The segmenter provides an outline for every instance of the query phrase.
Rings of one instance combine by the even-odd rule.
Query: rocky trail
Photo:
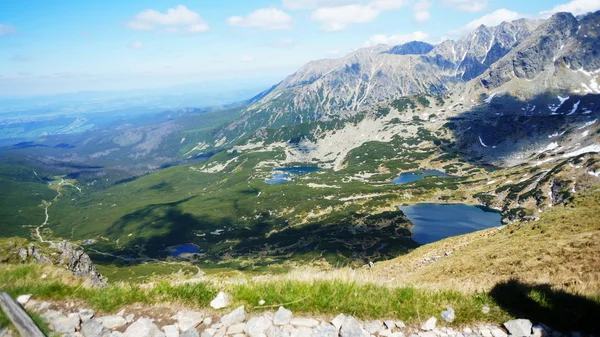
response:
[[[16,300],[30,311],[38,313],[46,322],[55,335],[74,337],[226,337],[338,337],[474,337],[543,336],[582,336],[577,333],[565,334],[555,331],[542,324],[535,325],[527,319],[518,319],[505,322],[502,327],[488,324],[457,328],[444,326],[456,318],[457,313],[450,306],[440,313],[441,319],[431,317],[418,326],[408,326],[399,320],[377,320],[362,322],[351,316],[340,314],[335,317],[295,317],[293,312],[281,306],[274,312],[267,312],[260,314],[248,314],[243,306],[228,312],[229,297],[224,293],[220,293],[210,304],[216,310],[206,311],[192,311],[165,305],[159,306],[129,306],[114,315],[100,315],[78,302],[49,302],[36,300],[30,295],[21,295]],[[6,329],[0,332],[0,337],[16,336]],[[480,309],[484,312],[490,308],[484,306]],[[265,305],[263,301],[258,305]]]

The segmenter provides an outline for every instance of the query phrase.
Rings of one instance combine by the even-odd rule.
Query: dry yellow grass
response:
[[[310,267],[298,267],[288,274],[256,276],[252,278],[256,281],[284,281],[339,280],[355,282],[360,284],[371,283],[390,287],[413,286],[419,288],[454,290],[465,292],[488,291],[497,284],[512,279],[529,284],[548,284],[553,288],[590,296],[600,296],[600,189],[582,193],[568,206],[555,207],[543,213],[539,221],[518,223],[451,238],[423,246],[407,254],[392,260],[379,263],[372,269],[366,268],[357,269],[347,268],[320,270]],[[219,280],[224,283],[246,282],[248,278],[242,274]]]

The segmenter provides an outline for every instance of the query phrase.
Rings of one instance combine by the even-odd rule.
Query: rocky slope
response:
[[[408,327],[400,320],[377,320],[362,322],[349,315],[341,314],[331,319],[325,319],[321,317],[295,317],[292,311],[280,305],[277,311],[261,314],[248,314],[243,305],[226,314],[185,310],[173,312],[173,308],[159,308],[158,312],[149,312],[139,308],[123,310],[115,315],[100,315],[87,308],[79,308],[73,303],[53,303],[31,299],[31,295],[24,295],[19,297],[21,303],[30,310],[39,314],[59,336],[80,337],[214,337],[222,336],[249,337],[366,337],[374,336],[389,337],[430,337],[491,336],[495,337],[551,335],[553,331],[546,324],[534,325],[528,319],[518,319],[505,322],[502,327],[486,324],[459,329],[443,326],[454,321],[458,313],[450,306],[440,313],[441,320],[432,316],[419,327]],[[12,332],[0,330],[0,337],[13,337]],[[563,336],[561,332],[556,331],[552,336]],[[480,310],[489,312],[489,307],[483,306]],[[226,302],[222,308],[227,307]]]
[[[82,277],[88,280],[91,285],[95,287],[103,287],[107,285],[102,276],[97,270],[89,256],[80,248],[66,241],[51,243],[30,243],[25,239],[15,238],[0,241],[0,263],[12,263],[16,262],[27,263],[51,264],[63,267],[72,273],[73,275]]]

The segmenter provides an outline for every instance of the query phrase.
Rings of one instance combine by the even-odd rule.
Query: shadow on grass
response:
[[[553,290],[549,284],[537,285],[525,284],[515,280],[511,280],[496,285],[489,294],[494,298],[498,305],[515,317],[528,319],[535,323],[542,323],[553,329],[564,333],[577,331],[598,334],[600,330],[600,297],[595,299],[568,293],[561,290]]]

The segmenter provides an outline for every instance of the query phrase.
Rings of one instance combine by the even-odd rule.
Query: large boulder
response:
[[[151,319],[147,318],[140,318],[129,326],[123,335],[123,337],[165,337],[165,334],[155,325]]]
[[[219,292],[217,296],[210,302],[210,306],[215,309],[219,309],[224,308],[228,306],[230,301],[229,296],[223,292]]]
[[[121,316],[115,315],[113,316],[105,316],[96,318],[97,321],[107,328],[112,330],[123,326],[127,324],[127,322],[125,318]]]
[[[273,325],[268,319],[263,316],[258,316],[260,317],[255,317],[250,319],[246,324],[243,331],[251,337],[264,337],[267,330]]]
[[[359,322],[355,318],[351,316],[346,316],[340,330],[340,337],[369,337],[369,333],[367,331],[363,330]]]
[[[240,306],[228,314],[224,315],[220,320],[222,324],[226,327],[232,326],[232,325],[244,322],[246,318],[245,308],[244,306]]]
[[[191,328],[194,328],[202,322],[204,317],[203,313],[186,310],[182,311],[178,311],[175,315],[171,317],[176,320],[178,328],[182,331],[186,331]]]
[[[109,334],[110,330],[108,329],[104,326],[98,321],[94,319],[90,319],[92,320],[88,320],[82,324],[81,329],[81,333],[82,333],[84,337],[103,337]]]
[[[531,321],[527,319],[516,319],[504,323],[504,325],[509,332],[510,335],[519,336],[528,336],[532,334],[532,326],[533,326]]]
[[[437,320],[435,317],[430,317],[421,327],[421,329],[425,331],[429,331],[434,330],[436,326]]]
[[[273,323],[278,326],[285,325],[289,323],[293,315],[291,311],[287,309],[282,306],[280,306],[278,310],[275,314],[273,319]]]

